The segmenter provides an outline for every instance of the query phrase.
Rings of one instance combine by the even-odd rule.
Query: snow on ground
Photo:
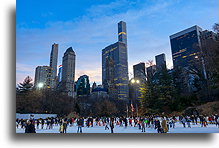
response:
[[[208,126],[206,127],[201,127],[201,125],[200,124],[196,125],[191,125],[192,128],[183,128],[183,125],[180,123],[176,123],[176,127],[174,128],[170,128],[168,133],[219,133],[219,128],[214,124],[208,124]],[[111,133],[110,128],[109,130],[105,130],[105,126],[98,126],[94,125],[94,127],[83,127],[82,129],[83,133]],[[119,125],[115,125],[114,132],[115,133],[142,133],[141,130],[138,129],[138,127],[128,126],[127,128],[118,126]],[[41,130],[41,126],[39,126],[40,129],[36,129],[36,133],[59,133],[59,126],[54,126],[53,129],[42,129]],[[77,133],[77,127],[75,123],[73,127],[68,126],[67,131],[67,133]],[[156,132],[158,131],[153,128],[146,128],[146,132],[144,133],[158,133]],[[16,133],[24,133],[25,130],[20,128],[16,129]],[[47,126],[45,124],[44,128]]]

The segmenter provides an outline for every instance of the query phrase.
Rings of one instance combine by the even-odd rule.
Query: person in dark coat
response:
[[[43,129],[44,125],[44,119],[41,119],[41,129]]]
[[[26,125],[25,128],[25,133],[36,133],[35,126],[33,123],[34,121],[33,120],[29,120]]]
[[[68,123],[66,118],[63,123],[63,133],[66,133],[67,131],[67,127]]]
[[[110,122],[111,133],[115,133],[113,132],[114,126],[114,118],[112,118],[111,117]]]
[[[80,129],[80,133],[82,133],[83,119],[81,118],[77,120],[78,129],[77,132],[78,134]]]
[[[39,129],[39,126],[40,122],[38,118],[36,122],[37,122],[37,129]]]
[[[123,118],[125,119],[123,120],[125,124],[125,128],[127,128],[128,122],[127,118]]]

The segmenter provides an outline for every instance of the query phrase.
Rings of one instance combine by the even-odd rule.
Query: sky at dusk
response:
[[[126,22],[127,26],[128,57],[129,71],[129,77],[132,77],[133,70],[132,66],[141,62],[145,62],[149,60],[155,61],[155,56],[162,53],[166,54],[168,68],[172,67],[171,49],[170,45],[169,36],[194,25],[200,26],[203,30],[207,29],[212,31],[212,25],[218,22],[218,0],[18,0],[16,5],[16,83],[22,82],[25,77],[29,75],[34,79],[36,66],[49,65],[51,48],[53,43],[59,44],[58,66],[62,64],[62,58],[66,49],[71,46],[76,54],[76,72],[75,81],[80,76],[85,74],[89,76],[91,85],[94,81],[101,85],[102,74],[101,70],[102,64],[102,58],[101,54],[103,48],[118,41],[117,32],[117,23],[122,20]]]

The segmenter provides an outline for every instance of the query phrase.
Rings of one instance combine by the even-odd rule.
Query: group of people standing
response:
[[[191,122],[193,126],[194,125],[200,123],[201,127],[207,127],[209,123],[210,124],[215,124],[218,128],[219,126],[219,117],[216,113],[215,115],[205,116],[207,115],[202,115],[196,116],[198,115],[184,116],[179,116],[179,119],[183,125],[184,128],[186,128],[186,124],[187,124],[187,127],[190,128],[191,128]]]
[[[130,118],[124,117],[99,117],[93,118],[95,117],[91,117],[83,118],[85,117],[71,118],[52,118],[54,117],[44,119],[40,118],[41,119],[32,119],[28,120],[20,119],[16,119],[16,126],[18,129],[20,125],[21,128],[25,128],[25,133],[36,133],[36,129],[53,129],[54,126],[59,126],[59,132],[62,133],[67,133],[67,128],[75,125],[77,126],[77,133],[83,133],[82,128],[84,127],[91,128],[95,126],[103,126],[105,130],[110,130],[111,133],[114,133],[114,128],[115,126],[127,128],[128,126],[133,127],[138,127],[138,129],[142,132],[146,132],[146,128],[149,128],[157,130],[157,133],[166,133],[168,132],[170,128],[175,128],[175,123],[179,121],[183,126],[185,129],[186,127],[186,123],[188,128],[191,128],[191,123],[197,125],[198,123],[202,126],[200,127],[205,127],[209,124],[216,124],[217,127],[219,127],[219,120],[218,115],[210,116],[193,116],[195,115],[189,116],[180,116],[177,118],[174,116],[169,117],[167,116],[158,116],[150,115],[152,116],[132,117],[128,117]]]

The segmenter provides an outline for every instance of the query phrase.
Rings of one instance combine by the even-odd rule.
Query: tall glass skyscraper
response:
[[[127,36],[126,27],[126,23],[122,21],[121,20],[118,24],[118,41],[121,42],[125,43],[127,46]]]
[[[128,98],[128,69],[127,48],[127,44],[126,27],[126,23],[122,21],[118,23],[118,37],[119,41],[113,44],[108,46],[102,50],[102,81],[104,88],[106,88],[111,98],[123,100],[127,100]]]
[[[180,68],[183,73],[181,77],[185,83],[183,86],[184,93],[191,92],[195,90],[193,86],[193,82],[196,76],[190,72],[192,68],[192,70],[201,71],[201,74],[205,77],[206,77],[206,73],[204,64],[204,60],[202,56],[200,36],[202,29],[198,26],[194,26],[179,32],[170,36],[170,40],[172,53],[173,65],[175,70],[179,70]]]
[[[200,34],[202,31],[202,29],[198,26],[194,26],[179,32],[170,36],[170,40],[172,53],[173,64],[174,68],[177,67],[185,68],[190,66],[196,61],[201,61],[199,55],[200,57],[200,48],[199,48],[201,44],[200,41]]]

